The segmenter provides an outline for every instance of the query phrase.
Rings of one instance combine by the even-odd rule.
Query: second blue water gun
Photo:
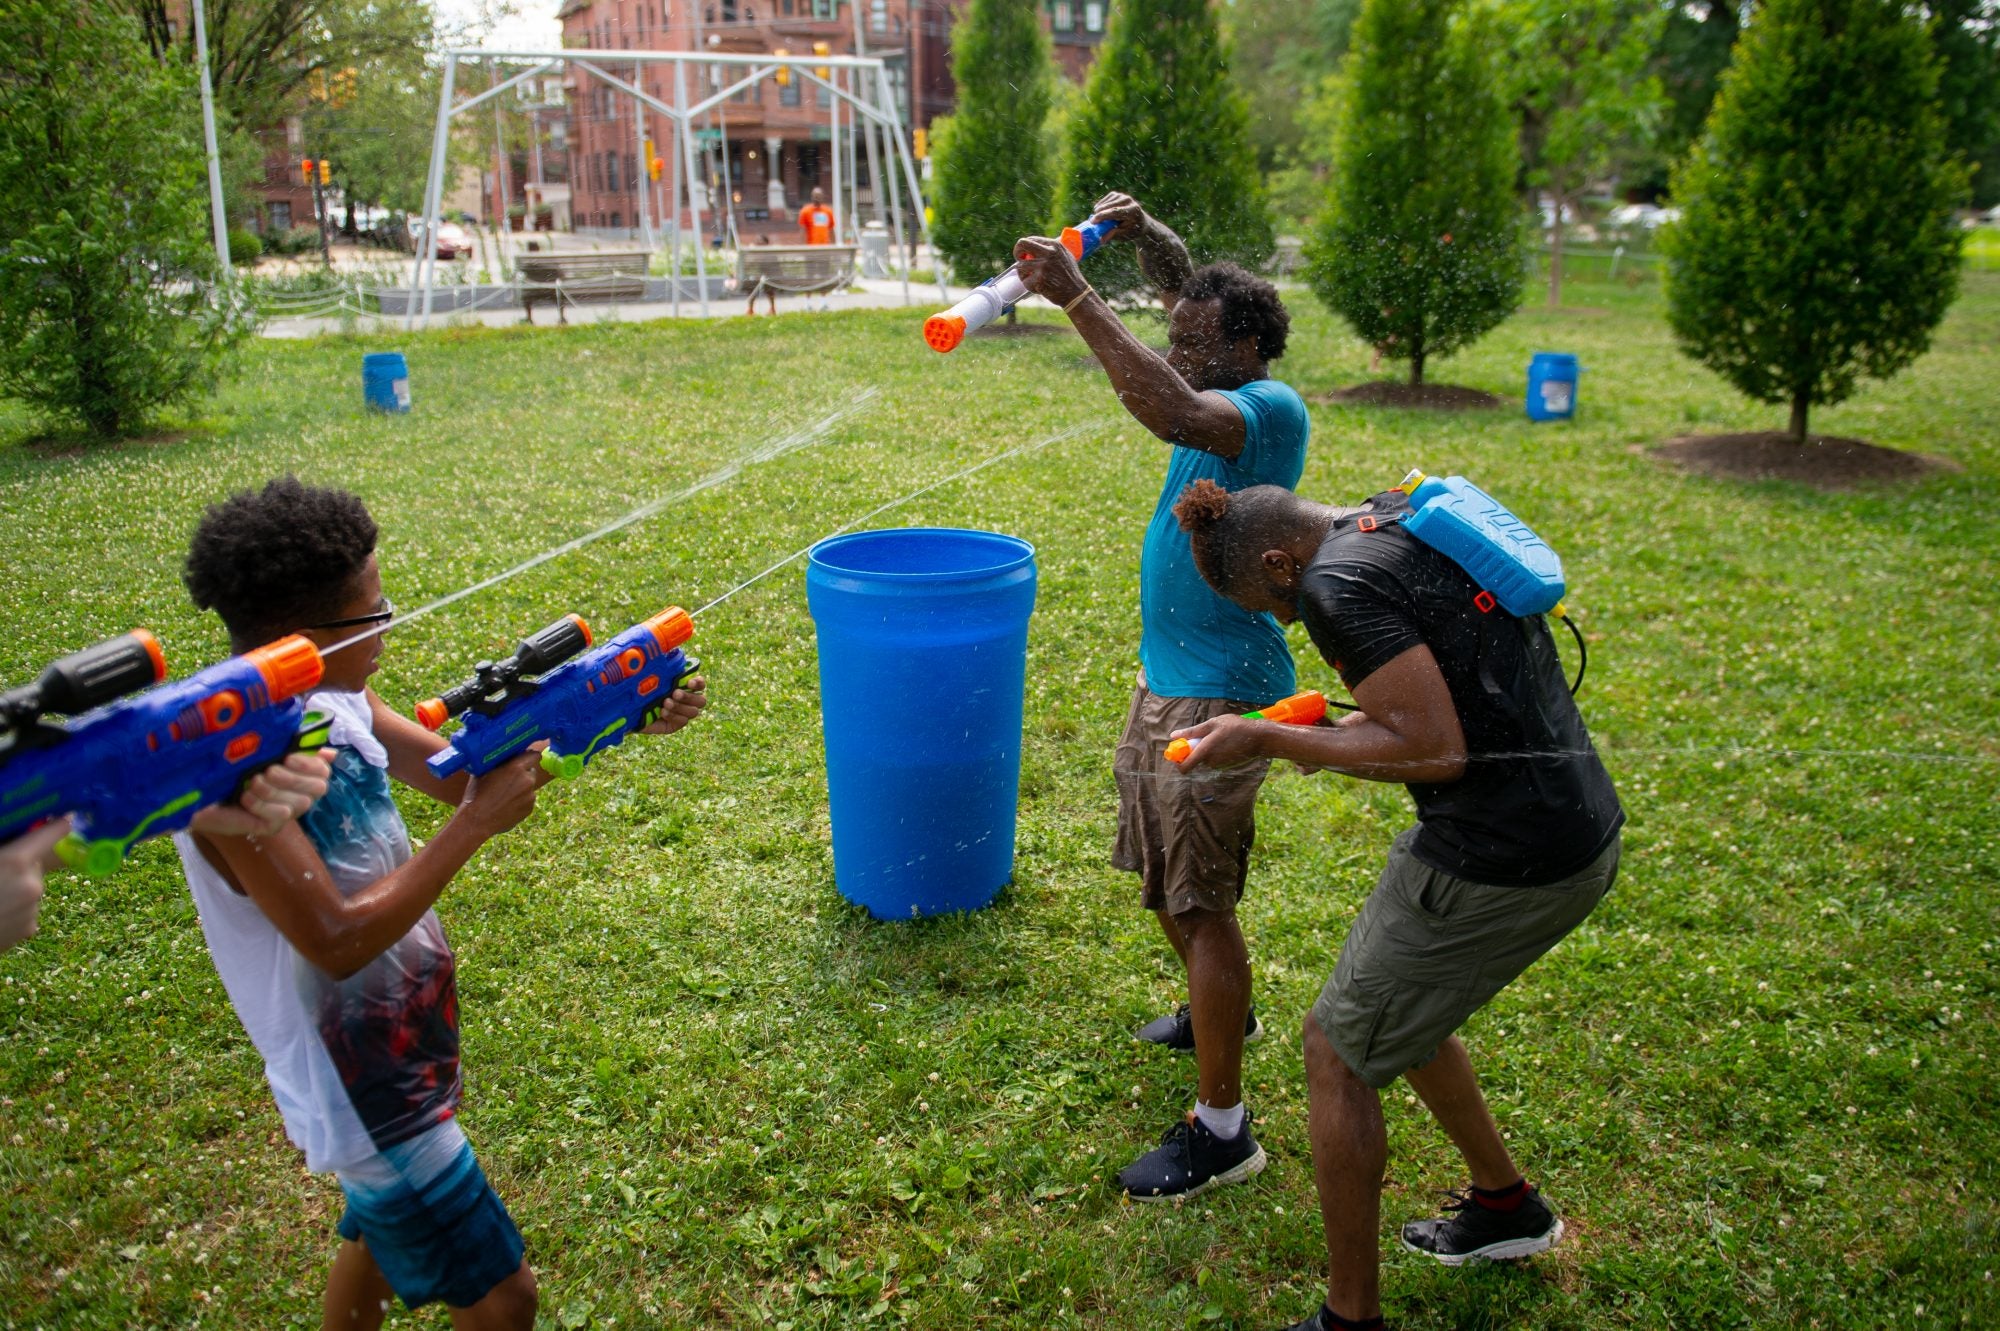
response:
[[[464,770],[480,777],[540,741],[547,742],[539,760],[545,771],[562,778],[578,776],[593,757],[651,723],[679,684],[699,667],[682,649],[695,632],[691,618],[681,607],[671,607],[595,647],[589,627],[579,615],[568,615],[526,639],[502,662],[479,662],[471,679],[416,708],[416,720],[434,732],[462,713],[463,723],[448,747],[426,761],[433,774],[443,779]]]
[[[932,348],[942,353],[955,349],[966,335],[989,323],[1030,294],[1015,264],[980,286],[954,306],[927,319],[924,329],[925,339]],[[1064,228],[1060,237],[1062,243],[1079,262],[1095,251],[1118,222],[1108,220]]]
[[[166,677],[165,656],[153,635],[142,629],[59,659],[34,682],[0,694],[0,844],[51,818],[74,814],[73,831],[56,848],[67,864],[95,876],[113,872],[138,841],[185,828],[200,809],[235,798],[250,777],[296,750],[315,751],[327,742],[327,718],[306,713],[300,698],[321,681],[324,665],[318,649],[304,636],[293,635],[210,667],[180,682],[149,688]],[[46,719],[51,712],[72,718],[61,722]]]

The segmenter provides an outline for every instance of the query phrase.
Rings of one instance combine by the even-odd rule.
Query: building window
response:
[[[628,152],[625,156],[625,175],[630,187],[637,190],[640,178],[636,165],[636,154]]]
[[[870,26],[872,31],[878,33],[886,33],[888,29],[888,11],[887,0],[871,0],[871,9]]]
[[[616,210],[610,213],[610,226],[615,229],[622,227],[622,214]]]
[[[605,155],[608,192],[618,192],[620,188],[619,165],[618,155],[608,152]]]
[[[275,201],[268,204],[269,222],[269,230],[274,233],[288,230],[292,224],[291,206],[289,202]]]
[[[813,14],[816,19],[829,20],[838,18],[838,0],[813,0]]]
[[[1092,33],[1102,33],[1104,26],[1104,5],[1101,0],[1085,0],[1084,15],[1086,30]]]
[[[794,12],[794,0],[781,0],[781,10],[782,14],[788,17],[793,16]]]
[[[801,94],[802,80],[795,70],[789,82],[780,86],[780,105],[787,107],[798,107],[802,104]]]
[[[1052,29],[1057,32],[1067,32],[1074,30],[1075,24],[1071,0],[1051,0]]]
[[[735,23],[737,19],[737,11],[736,0],[721,0],[721,18],[724,23]]]

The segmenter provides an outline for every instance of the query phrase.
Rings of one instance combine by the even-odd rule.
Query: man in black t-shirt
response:
[[[1405,1077],[1464,1156],[1472,1181],[1439,1218],[1405,1225],[1403,1244],[1445,1262],[1526,1257],[1558,1242],[1563,1225],[1514,1165],[1486,1106],[1457,1028],[1586,917],[1616,879],[1623,811],[1570,695],[1546,621],[1509,615],[1455,562],[1405,531],[1406,495],[1391,491],[1358,508],[1328,508],[1273,485],[1229,492],[1198,481],[1174,507],[1204,579],[1238,606],[1305,623],[1315,645],[1340,674],[1360,707],[1337,723],[1309,728],[1223,716],[1176,733],[1199,743],[1186,769],[1274,758],[1408,786],[1420,820],[1394,842],[1381,879],[1357,916],[1303,1033],[1316,1176],[1331,1264],[1327,1302],[1292,1331],[1381,1327],[1376,1233],[1387,1142],[1378,1092]]]

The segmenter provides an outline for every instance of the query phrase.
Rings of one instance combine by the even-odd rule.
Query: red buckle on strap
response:
[[[1482,590],[1473,599],[1476,607],[1483,613],[1489,613],[1497,606],[1497,599],[1490,591]]]
[[[1358,530],[1364,532],[1371,532],[1378,529],[1380,524],[1375,516],[1371,514],[1359,516],[1357,523]]]

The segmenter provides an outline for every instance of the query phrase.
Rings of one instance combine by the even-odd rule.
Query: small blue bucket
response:
[[[408,367],[404,355],[397,352],[365,353],[363,363],[364,400],[368,409],[385,412],[406,413],[410,410],[410,393]]]
[[[1530,419],[1538,421],[1571,419],[1575,415],[1580,367],[1574,354],[1538,352],[1533,355],[1528,371],[1526,410]]]

